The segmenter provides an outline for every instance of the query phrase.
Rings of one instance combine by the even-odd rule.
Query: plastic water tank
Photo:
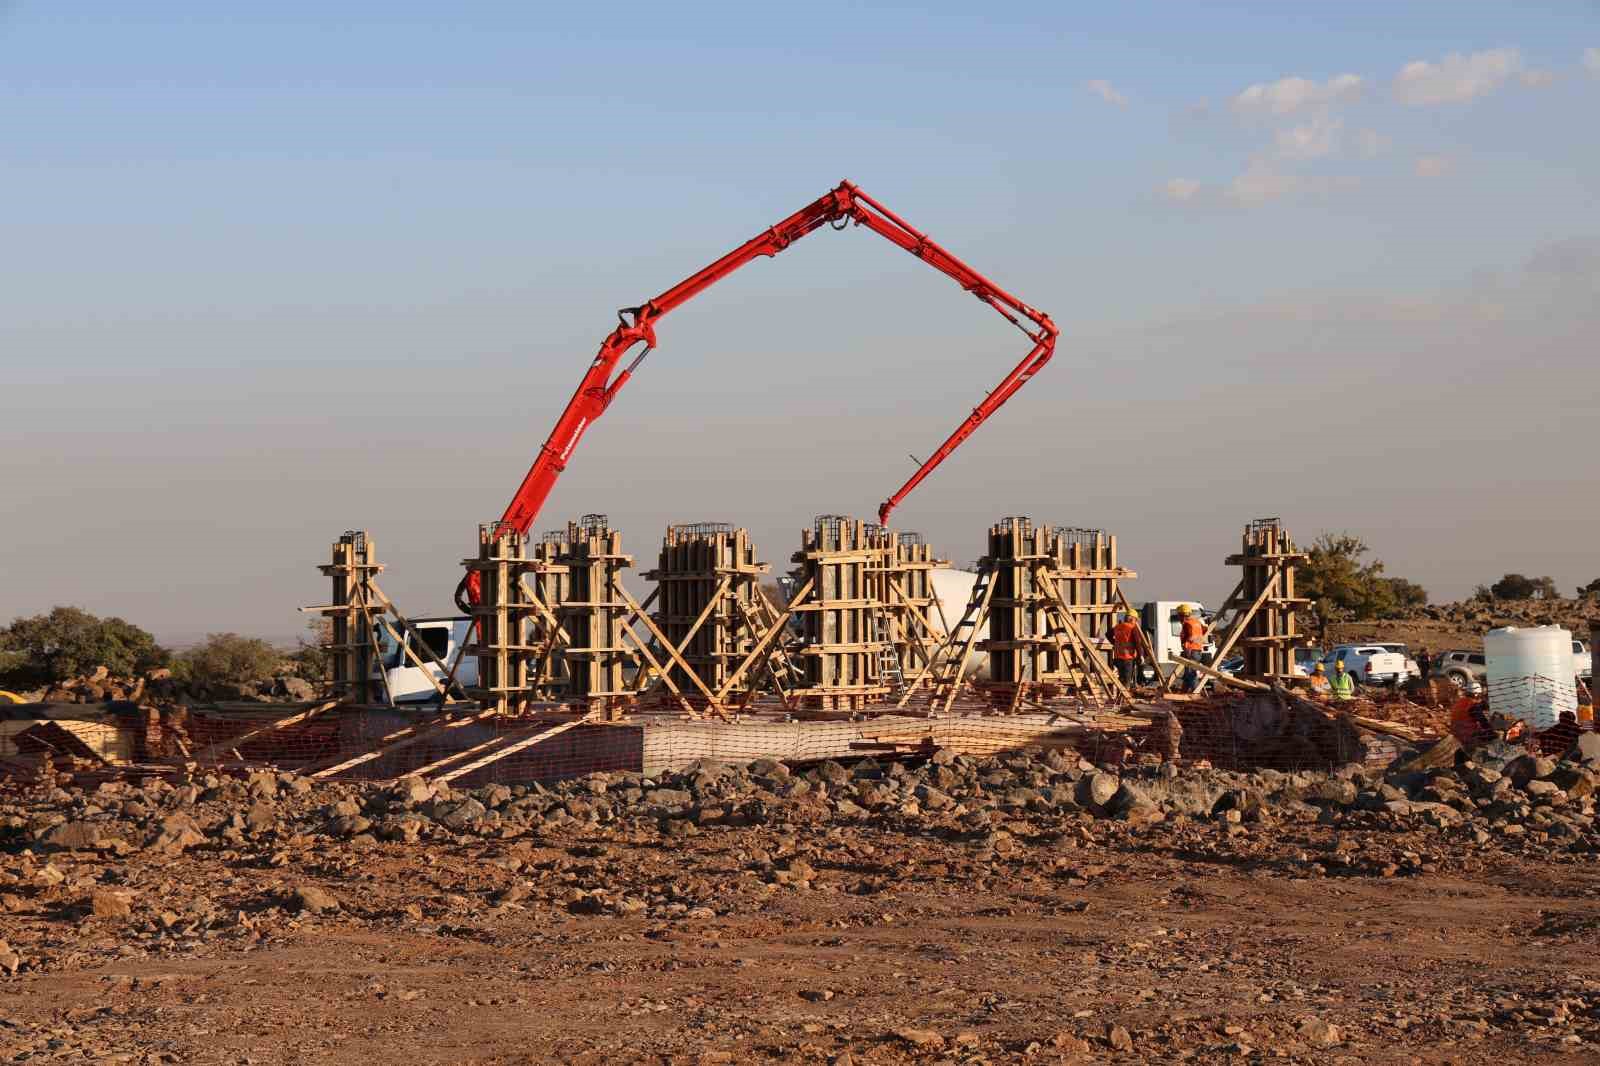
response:
[[[1562,711],[1576,711],[1578,702],[1574,676],[1571,632],[1555,625],[1530,628],[1507,627],[1491,630],[1485,636],[1486,671],[1490,710],[1523,720],[1536,730],[1548,729],[1556,724]]]
[[[950,568],[937,568],[930,571],[930,581],[937,604],[929,608],[930,620],[946,629],[954,629],[962,618],[978,576],[975,572]],[[966,676],[975,676],[987,667],[987,654],[975,648],[966,668]],[[978,628],[977,641],[983,641],[989,637],[987,618]],[[963,642],[970,631],[963,631]]]

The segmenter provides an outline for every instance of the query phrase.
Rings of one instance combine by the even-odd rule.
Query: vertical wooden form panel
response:
[[[367,586],[368,580],[383,569],[376,561],[375,543],[366,531],[348,531],[332,544],[330,563],[318,567],[332,581],[330,606],[321,610],[331,621],[330,643],[326,646],[331,658],[331,692],[338,698],[357,705],[375,703],[383,687],[371,677],[375,662],[366,619],[382,612],[373,603]]]
[[[792,573],[797,583],[813,582],[807,601],[797,607],[803,643],[799,653],[802,662],[803,686],[790,694],[804,706],[826,709],[860,709],[880,699],[889,691],[879,674],[880,654],[886,644],[876,636],[880,605],[873,589],[871,571],[882,569],[882,552],[861,521],[843,516],[819,516],[813,528],[802,533],[802,549],[791,557],[800,566]]]
[[[725,523],[694,523],[667,527],[656,569],[645,576],[658,584],[655,622],[709,691],[718,692],[762,635],[751,627],[760,612],[760,578],[769,572],[769,565],[758,561],[748,531]],[[699,690],[676,663],[669,666],[674,683],[695,703]],[[743,694],[759,675],[748,670],[742,683],[729,691]]]
[[[554,545],[555,563],[565,567],[563,598],[550,605],[570,641],[563,651],[567,675],[566,698],[593,708],[630,695],[623,685],[623,668],[627,655],[622,643],[622,622],[630,609],[619,591],[620,571],[632,565],[632,558],[621,553],[620,534],[610,528],[605,515],[586,515],[578,523],[569,523],[565,531],[545,539]]]
[[[1226,560],[1245,569],[1238,601],[1246,608],[1261,599],[1261,606],[1248,621],[1241,643],[1244,662],[1242,674],[1253,677],[1287,677],[1292,675],[1294,648],[1304,641],[1297,628],[1296,608],[1299,604],[1295,586],[1295,563],[1305,559],[1277,519],[1261,519],[1249,523],[1244,530],[1241,553]]]
[[[902,672],[909,673],[927,662],[940,644],[946,625],[954,626],[959,618],[941,619],[932,585],[931,570],[949,565],[949,561],[938,559],[919,533],[898,531],[871,525],[867,527],[869,543],[879,551],[879,557],[868,570],[870,595],[876,601],[881,623],[876,635],[889,644]]]
[[[479,599],[472,613],[477,630],[475,649],[478,665],[478,685],[470,693],[483,707],[503,714],[524,711],[530,701],[539,695],[529,684],[529,657],[526,650],[532,639],[529,630],[539,628],[521,590],[521,577],[528,565],[525,537],[512,530],[498,531],[496,524],[480,525],[477,557],[463,562],[479,576]]]

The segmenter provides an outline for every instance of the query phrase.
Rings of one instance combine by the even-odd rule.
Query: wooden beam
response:
[[[1264,684],[1234,677],[1192,660],[1179,656],[1174,656],[1173,661],[1194,669],[1201,674],[1214,679],[1221,683],[1250,691],[1269,692],[1273,691],[1271,686]]]

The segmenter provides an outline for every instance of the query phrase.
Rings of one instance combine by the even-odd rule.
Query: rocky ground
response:
[[[1464,754],[1449,740],[1386,774],[1234,774],[1156,766],[1114,775],[1059,752],[976,759],[944,752],[923,763],[713,766],[652,779],[609,773],[550,788],[493,786],[465,793],[411,779],[388,785],[317,784],[289,775],[85,785],[56,781],[12,788],[0,806],[0,1062],[407,1063],[647,1062],[994,1063],[1237,1061],[1451,1063],[1600,1061],[1600,831],[1594,814],[1600,735],[1558,762],[1497,745]]]

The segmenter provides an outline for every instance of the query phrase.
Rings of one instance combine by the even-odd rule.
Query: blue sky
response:
[[[1588,581],[1597,502],[1546,456],[1576,449],[1599,385],[1593,368],[1596,259],[1600,8],[1593,4],[936,5],[348,5],[71,4],[0,4],[0,234],[13,254],[0,259],[0,470],[18,517],[1,551],[15,614],[63,600],[120,612],[181,636],[211,628],[292,632],[292,603],[319,599],[312,565],[339,529],[366,524],[393,550],[397,585],[432,609],[476,522],[497,515],[619,306],[640,302],[848,176],[1064,327],[1058,360],[909,501],[902,516],[962,560],[1001,513],[1114,529],[1156,594],[1214,595],[1229,583],[1218,562],[1247,518],[1281,511],[1305,540],[1322,528],[1356,528],[1400,571],[1449,596],[1517,567]],[[610,510],[645,556],[665,521],[721,519],[746,523],[780,563],[813,511],[869,512],[1019,355],[1013,335],[912,260],[862,234],[824,234],[725,283],[662,325],[662,348],[587,441],[546,515]],[[1504,561],[1486,485],[1551,524],[1548,559]],[[61,528],[114,531],[126,560],[82,575]],[[189,564],[196,530],[214,531],[249,555],[244,574]],[[1536,350],[1559,385],[1503,373]]]

